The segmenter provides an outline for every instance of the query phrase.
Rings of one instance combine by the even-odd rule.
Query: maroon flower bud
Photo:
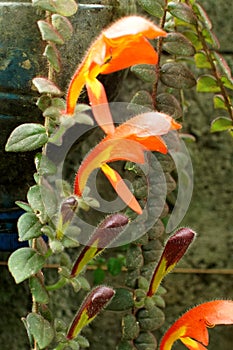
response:
[[[157,290],[162,280],[175,266],[185,253],[189,246],[192,242],[195,236],[195,232],[188,228],[180,228],[176,233],[169,238],[165,246],[164,250],[152,277],[147,295],[152,296]]]
[[[98,286],[91,291],[85,299],[73,320],[67,334],[67,339],[72,339],[76,337],[84,327],[92,321],[97,315],[108,303],[112,298],[116,292],[112,288],[104,286]]]

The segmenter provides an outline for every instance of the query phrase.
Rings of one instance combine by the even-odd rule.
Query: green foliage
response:
[[[5,147],[6,151],[11,152],[20,152],[31,151],[37,149],[41,147],[47,142],[48,138],[45,127],[43,125],[32,123],[26,123],[28,124],[23,124],[14,129],[9,138]]]
[[[54,331],[52,327],[49,322],[40,315],[35,313],[31,313],[27,316],[26,320],[27,326],[29,332],[33,337],[36,341],[39,347],[39,349],[43,349],[47,347],[53,339],[54,337]]]
[[[8,264],[9,269],[17,284],[18,283],[19,283],[30,277],[38,272],[43,266],[45,262],[45,257],[40,254],[33,249],[31,248],[21,248],[12,253],[9,259]]]
[[[38,7],[44,10],[59,14],[66,17],[74,15],[77,12],[78,6],[75,0],[55,0],[57,1],[49,0],[32,0],[33,5]]]

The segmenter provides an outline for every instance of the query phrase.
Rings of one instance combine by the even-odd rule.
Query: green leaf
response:
[[[34,213],[26,213],[22,215],[21,215],[19,219],[17,224],[19,236],[19,241],[24,241],[32,239],[41,236],[42,232],[41,231],[42,225],[37,217]]]
[[[178,100],[172,94],[166,93],[162,93],[158,95],[157,94],[156,103],[156,104],[158,111],[163,112],[171,116],[176,119],[181,118],[183,114],[181,106]]]
[[[60,34],[52,25],[47,22],[43,20],[39,20],[37,23],[43,40],[46,41],[50,41],[56,44],[60,44],[60,45],[64,44],[64,40]]]
[[[155,336],[151,333],[147,331],[148,332],[140,332],[139,336],[134,340],[135,346],[136,344],[136,349],[141,350],[153,350],[157,348],[157,342]]]
[[[170,33],[164,38],[163,43],[163,49],[169,53],[171,54],[185,56],[193,56],[195,53],[195,49],[191,42],[183,35],[179,33]]]
[[[227,108],[225,102],[225,101],[222,95],[215,95],[213,101],[214,99],[214,108],[217,109],[223,109],[227,110]]]
[[[47,142],[48,138],[45,127],[39,124],[31,123],[27,123],[19,126],[15,129],[14,129],[9,138],[5,147],[5,150],[9,152],[20,152],[31,151],[41,147]]]
[[[49,62],[56,72],[60,72],[61,68],[61,63],[60,54],[55,45],[50,44],[46,46],[45,50],[43,55],[46,56]]]
[[[49,300],[49,296],[48,293],[39,277],[37,276],[32,276],[29,281],[30,290],[33,297],[36,302],[44,304],[48,304]]]
[[[45,215],[43,215],[45,210],[43,202],[41,196],[41,188],[39,185],[35,185],[31,187],[30,187],[27,194],[27,199],[30,205],[36,214],[43,217]]]
[[[55,175],[57,171],[57,168],[55,164],[46,156],[40,153],[37,153],[35,157],[35,163],[37,171],[41,176],[44,175]]]
[[[47,95],[42,95],[37,101],[37,103],[36,103],[38,107],[41,111],[43,111],[51,105],[51,97]]]
[[[98,285],[100,284],[104,281],[105,277],[105,271],[99,267],[96,269],[95,269],[93,273],[94,285]]]
[[[216,63],[218,70],[230,80],[232,81],[231,69],[230,68],[225,60],[222,55],[221,55],[217,52],[215,50],[212,54]]]
[[[233,130],[233,123],[231,119],[226,117],[218,117],[211,123],[211,127],[210,131],[213,132],[219,132],[229,130]]]
[[[123,340],[132,340],[139,336],[140,328],[136,318],[133,314],[129,314],[124,316],[123,315],[122,324],[122,336]]]
[[[52,17],[52,24],[53,26],[58,32],[62,37],[65,40],[69,40],[71,37],[73,32],[73,28],[69,20],[65,17],[58,14],[53,14]]]
[[[36,273],[43,267],[45,260],[45,258],[41,255],[37,253],[34,249],[30,248],[21,248],[12,253],[8,261],[8,265],[9,269],[17,284],[23,281]]]
[[[125,311],[131,309],[134,305],[134,301],[133,294],[130,290],[123,288],[115,288],[115,294],[109,305],[108,305],[106,309],[108,310],[115,311]]]
[[[191,7],[183,3],[171,2],[169,2],[168,5],[168,10],[173,16],[178,18],[187,23],[192,24],[196,24],[196,17]]]
[[[27,317],[26,319],[28,326],[29,331],[32,335],[37,343],[39,347],[39,349],[43,349],[49,345],[53,339],[54,337],[54,331],[52,327],[49,322],[40,315],[35,313],[30,313]]]
[[[156,65],[142,64],[138,64],[140,65],[135,65],[131,67],[131,71],[139,78],[145,82],[154,83],[156,78],[156,72],[155,74]]]
[[[16,201],[15,204],[25,211],[27,212],[31,212],[32,213],[33,211],[31,207],[30,207],[28,203],[21,201]]]
[[[208,93],[220,92],[221,90],[217,83],[217,81],[213,76],[209,75],[202,75],[202,76],[198,78],[197,85],[197,91],[200,92],[210,92]]]
[[[198,36],[197,33],[191,30],[186,30],[181,33],[193,44],[193,45],[197,51],[203,49],[203,47],[201,41],[200,41]]]
[[[159,1],[153,0],[137,0],[137,1],[139,4],[145,11],[153,16],[160,18],[163,16],[164,11],[162,6]]]
[[[145,331],[148,330],[148,331],[152,331],[159,328],[164,322],[165,319],[163,311],[159,308],[155,306],[147,310],[145,309],[140,309],[137,315],[138,317],[138,321],[141,329]]]
[[[149,110],[153,109],[153,102],[152,97],[148,92],[144,90],[140,90],[134,95],[128,107],[129,110],[135,110],[136,114],[137,113],[145,112],[145,108],[148,108]]]
[[[161,81],[167,86],[175,88],[180,89],[192,88],[196,84],[196,80],[192,72],[184,65],[180,63],[172,62],[168,62],[170,63],[165,63],[161,68]]]
[[[84,336],[78,335],[76,339],[75,339],[82,348],[86,348],[90,346],[89,342]]]
[[[123,263],[120,259],[112,257],[108,259],[107,266],[109,272],[114,276],[116,276],[121,273],[121,268],[122,270]]]
[[[35,86],[39,92],[40,93],[46,93],[54,95],[61,95],[62,93],[61,91],[53,82],[46,78],[41,77],[37,77],[32,80],[32,81]]]
[[[215,49],[219,49],[220,47],[220,46],[219,42],[217,38],[212,31],[207,28],[206,28],[202,30],[202,34],[204,37],[207,43],[208,43]]]
[[[68,17],[73,15],[77,12],[78,6],[76,2],[77,1],[71,0],[32,0],[33,5],[37,6],[45,10],[55,13],[57,13],[63,16],[67,16]]]
[[[223,76],[221,79],[221,80],[226,88],[233,90],[233,80],[228,78],[228,77]]]
[[[212,28],[212,24],[206,12],[201,5],[196,2],[196,3],[193,4],[193,9],[196,14],[197,15],[199,20],[202,22],[205,27],[211,30]]]
[[[204,68],[211,69],[211,65],[207,58],[206,54],[204,54],[206,53],[201,51],[201,52],[196,53],[194,57],[196,66],[198,68]]]

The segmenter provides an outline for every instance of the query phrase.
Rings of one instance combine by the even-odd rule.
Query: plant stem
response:
[[[198,22],[197,20],[196,27],[196,31],[198,35],[199,40],[200,40],[209,63],[210,63],[212,72],[217,81],[217,83],[221,91],[224,101],[226,107],[229,115],[232,121],[233,121],[233,110],[232,106],[229,101],[230,101],[227,90],[226,89],[221,79],[221,77],[218,71],[214,62],[214,60],[211,54],[211,50],[210,50],[202,33],[198,26]],[[192,6],[189,1],[188,2],[190,6]]]
[[[156,100],[158,87],[160,71],[160,63],[162,48],[163,39],[161,36],[158,40],[157,47],[158,61],[155,67],[155,76],[156,76],[154,85],[153,86],[152,97],[154,110],[156,110]],[[165,24],[167,9],[167,0],[165,2],[164,8],[164,12],[162,17],[160,21],[160,28],[163,29]]]

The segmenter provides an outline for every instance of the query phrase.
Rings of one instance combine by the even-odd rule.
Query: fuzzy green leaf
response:
[[[52,17],[52,24],[54,28],[55,28],[65,41],[70,39],[72,35],[73,32],[73,28],[69,20],[65,17],[58,14],[53,14]]]
[[[60,72],[61,68],[61,63],[60,54],[58,50],[57,50],[55,45],[48,44],[50,45],[47,45],[44,52],[44,56],[46,56],[49,62],[56,72]]]
[[[156,99],[156,104],[158,111],[163,112],[171,116],[176,119],[183,117],[181,116],[183,115],[181,106],[178,100],[172,94],[166,93],[162,93],[158,95]]]
[[[37,6],[44,10],[51,11],[49,12],[57,13],[63,16],[67,16],[68,17],[73,15],[77,12],[78,6],[75,0],[32,0],[33,5]]]
[[[64,40],[63,38],[53,26],[47,22],[43,20],[39,20],[37,23],[43,40],[46,41],[50,41],[56,44],[60,44],[60,45],[64,44]]]
[[[166,85],[173,88],[182,89],[191,88],[196,85],[196,80],[192,72],[184,65],[180,63],[172,62],[168,62],[170,63],[165,63],[161,68],[161,81]]]
[[[213,76],[209,75],[204,75],[200,77],[199,76],[197,83],[197,91],[200,92],[207,92],[211,93],[220,92],[221,90],[217,83],[217,81]]]
[[[123,340],[132,340],[136,338],[139,334],[140,328],[136,318],[133,314],[127,314],[129,315],[125,315],[122,320],[122,336]]]
[[[37,171],[40,175],[55,175],[57,170],[57,168],[55,164],[46,156],[40,153],[38,153],[35,157],[35,163]]]
[[[32,239],[41,236],[42,232],[41,231],[42,225],[35,214],[33,213],[26,213],[22,215],[21,215],[19,219],[17,224],[19,236],[19,241],[24,241]]]
[[[43,216],[45,210],[43,202],[41,196],[41,188],[39,185],[35,185],[31,187],[30,187],[28,192],[27,195],[27,199],[30,205],[34,211],[37,215],[41,215]]]
[[[21,248],[12,253],[9,259],[8,264],[9,269],[17,284],[23,281],[36,273],[43,267],[45,260],[45,258],[41,255],[37,253],[34,249],[30,248]]]
[[[187,23],[192,24],[196,24],[196,17],[191,7],[183,3],[173,2],[169,2],[168,5],[168,10],[173,16],[178,18]]]
[[[201,52],[196,53],[194,57],[196,66],[198,68],[204,68],[211,69],[211,65],[207,58],[206,54],[205,53],[201,51]]]
[[[195,52],[195,49],[191,42],[183,35],[179,33],[170,33],[164,38],[163,43],[163,49],[169,53],[174,55],[189,56],[193,56]]]
[[[50,344],[54,337],[54,331],[52,327],[49,322],[40,315],[34,313],[30,313],[27,317],[26,319],[28,327],[29,332],[31,333],[37,343],[39,347],[39,349],[43,349],[47,347]]]
[[[137,1],[139,4],[145,11],[153,16],[160,18],[163,16],[164,11],[162,6],[160,2],[155,0],[137,0]]]
[[[134,301],[132,292],[130,290],[123,288],[115,288],[115,294],[111,302],[107,307],[106,309],[108,310],[115,311],[125,311],[131,309],[134,305]]]
[[[213,132],[219,132],[229,130],[233,130],[233,123],[231,119],[226,117],[218,117],[211,123],[211,127],[210,131]]]
[[[31,123],[27,123],[19,126],[15,129],[14,129],[9,138],[5,147],[5,150],[9,152],[20,152],[31,151],[41,147],[47,142],[48,138],[45,127],[39,124]]]
[[[139,338],[136,338],[134,342],[137,350],[153,350],[157,348],[157,342],[155,337],[152,333],[147,331],[148,332],[141,332],[138,337]]]
[[[46,93],[54,95],[61,95],[62,93],[60,90],[53,82],[46,78],[40,77],[38,77],[33,79],[33,83],[39,92],[40,93]]]
[[[39,303],[46,304],[48,304],[49,300],[49,296],[48,293],[43,284],[38,276],[32,276],[29,281],[29,284],[31,292],[35,301]]]
[[[137,113],[145,112],[145,108],[153,109],[153,101],[151,96],[148,92],[144,90],[140,90],[135,94],[130,102],[128,109],[133,110]]]
[[[131,67],[131,71],[139,78],[145,82],[154,83],[156,78],[156,74],[155,71],[156,67],[155,65],[143,64],[138,64],[140,65],[135,65]]]

